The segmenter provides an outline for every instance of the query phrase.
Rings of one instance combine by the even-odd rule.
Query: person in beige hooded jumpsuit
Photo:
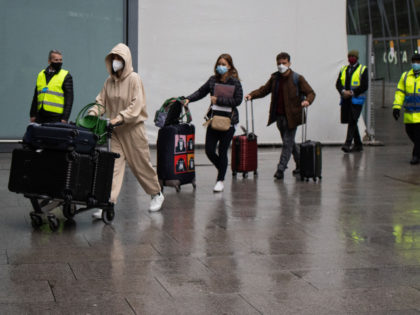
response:
[[[148,117],[146,110],[145,96],[142,82],[138,74],[133,70],[131,53],[129,47],[121,43],[114,47],[105,59],[106,68],[110,75],[106,80],[102,89],[96,98],[96,102],[104,106],[105,113],[110,120],[111,124],[115,124],[122,123],[122,125],[114,129],[111,140],[111,151],[121,154],[119,158],[115,161],[114,171],[110,201],[116,203],[122,186],[124,175],[126,161],[140,184],[147,194],[153,197],[148,211],[158,211],[161,209],[164,199],[158,179],[150,160],[150,154],[148,140],[144,124],[144,122]],[[101,209],[93,214],[94,218],[101,218]],[[90,114],[99,114],[92,109]]]

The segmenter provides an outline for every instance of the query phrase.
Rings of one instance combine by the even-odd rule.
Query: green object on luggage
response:
[[[82,108],[82,109],[78,114],[76,120],[76,125],[90,130],[92,132],[98,136],[98,144],[101,145],[106,143],[107,137],[107,130],[108,122],[109,121],[99,116],[89,115],[88,116],[88,112],[91,108],[96,106],[97,108],[98,115],[100,115],[101,111],[104,107],[100,104],[95,103],[91,103]]]

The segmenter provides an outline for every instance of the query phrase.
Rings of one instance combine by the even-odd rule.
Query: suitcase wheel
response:
[[[55,215],[51,215],[51,214],[47,216],[48,222],[50,228],[53,232],[57,230],[59,226],[59,220]]]
[[[176,192],[180,192],[181,190],[181,189],[180,185],[177,185],[175,186]]]
[[[237,173],[236,171],[232,171],[232,176],[236,177]]]
[[[196,188],[196,183],[195,178],[192,182],[193,189],[195,190]]]
[[[74,204],[66,204],[66,202],[63,206],[63,214],[66,219],[72,219],[76,213],[76,205]]]
[[[115,212],[113,206],[112,207],[104,209],[103,208],[102,215],[102,219],[105,224],[110,224],[113,220],[115,216]]]
[[[243,178],[248,178],[248,172],[243,172]]]
[[[254,172],[254,176],[258,176],[258,173],[256,169]]]
[[[301,178],[301,181],[304,181],[304,176],[299,177]]]
[[[34,229],[39,228],[43,223],[43,221],[41,215],[35,212],[31,212],[30,214],[31,224]]]

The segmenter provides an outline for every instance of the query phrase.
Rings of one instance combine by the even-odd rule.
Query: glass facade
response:
[[[38,72],[47,67],[48,53],[51,49],[59,49],[63,54],[63,69],[69,70],[73,78],[74,86],[74,100],[72,112],[70,119],[74,121],[77,112],[85,105],[93,101],[102,87],[105,80],[108,75],[104,63],[105,56],[114,45],[125,40],[125,1],[95,0],[81,0],[63,1],[47,0],[39,1],[17,0],[0,0],[0,40],[2,48],[0,52],[0,66],[2,70],[3,78],[0,90],[2,97],[2,114],[0,118],[0,140],[21,139],[29,122],[29,113]]]
[[[347,31],[349,35],[355,35],[372,34],[373,38],[373,53],[375,66],[374,79],[384,78],[387,82],[398,82],[402,72],[408,70],[411,66],[411,57],[413,53],[420,52],[420,0],[347,0]]]

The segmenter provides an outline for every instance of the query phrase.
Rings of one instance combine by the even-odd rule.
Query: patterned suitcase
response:
[[[306,116],[306,123],[303,116],[301,121],[305,122],[302,126],[302,142],[300,145],[300,176],[302,181],[306,179],[308,181],[310,177],[315,181],[322,178],[321,174],[322,170],[322,151],[320,142],[314,141],[306,140],[307,128],[307,114],[308,110],[306,106],[301,114]]]
[[[177,191],[180,191],[180,186],[182,185],[191,183],[195,189],[195,176],[194,145],[195,129],[194,124],[183,123],[161,127],[158,133],[157,146],[157,175],[162,188],[163,190],[163,186],[171,186],[175,187]]]
[[[258,154],[257,137],[254,132],[253,107],[253,103],[251,99],[251,107],[252,129],[251,133],[248,132],[248,102],[245,103],[246,109],[246,129],[243,135],[233,137],[232,146],[231,163],[232,175],[236,176],[238,172],[243,172],[243,177],[247,177],[249,172],[253,171],[255,176],[257,175],[258,159]]]

